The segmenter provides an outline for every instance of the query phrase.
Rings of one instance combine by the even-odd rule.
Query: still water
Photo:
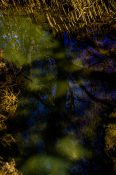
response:
[[[14,88],[14,91],[20,91],[18,106],[15,119],[12,119],[9,125],[9,130],[13,135],[16,141],[16,147],[11,153],[14,151],[14,155],[19,169],[25,175],[86,175],[109,174],[111,171],[112,160],[107,156],[114,154],[113,150],[108,154],[105,152],[107,143],[105,139],[106,132],[105,127],[107,127],[108,123],[113,124],[114,120],[109,117],[115,111],[116,103],[116,89],[115,84],[116,66],[116,62],[114,58],[115,54],[116,42],[111,34],[101,36],[96,34],[90,38],[86,38],[81,40],[73,36],[69,36],[66,32],[62,34],[62,37],[54,37],[49,30],[43,30],[41,26],[32,25],[28,26],[30,21],[24,19],[19,21],[15,25],[11,22],[10,31],[8,27],[10,25],[7,23],[1,27],[1,46],[4,50],[6,62],[11,62],[16,65],[17,69],[15,67],[13,73],[20,86]],[[19,79],[23,82],[22,84]]]

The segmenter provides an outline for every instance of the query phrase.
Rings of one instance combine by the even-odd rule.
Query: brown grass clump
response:
[[[0,72],[4,72],[6,69],[6,64],[2,62],[0,62]]]
[[[7,127],[5,123],[5,122],[7,119],[7,117],[1,114],[0,115],[0,131],[5,130]]]
[[[5,134],[7,135],[4,135],[1,141],[4,146],[6,146],[6,145],[10,147],[12,144],[13,143],[15,143],[15,141],[14,137],[10,134]]]
[[[106,145],[106,151],[108,151],[113,150],[111,151],[115,150],[116,146],[116,125],[114,124],[109,124],[106,129],[105,143]]]
[[[11,117],[15,112],[16,112],[18,100],[18,94],[20,93],[14,94],[16,93],[13,93],[12,89],[6,88],[7,89],[3,90],[2,91],[1,103],[0,106],[3,111],[8,112],[8,115],[9,113]]]
[[[3,163],[3,165],[0,171],[0,175],[21,175],[21,172],[20,174],[16,168],[15,160],[13,159],[9,162],[7,162]]]
[[[112,160],[114,172],[116,173],[116,160],[115,156],[116,146],[116,124],[115,123],[111,123],[107,125],[105,135],[105,151],[111,160]]]

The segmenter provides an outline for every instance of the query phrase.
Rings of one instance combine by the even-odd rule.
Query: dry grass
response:
[[[14,113],[15,113],[17,108],[18,98],[19,93],[15,94],[12,89],[8,88],[4,89],[6,90],[2,90],[2,93],[1,102],[0,106],[3,111],[8,112],[8,115],[9,113],[11,117]]]
[[[1,114],[0,115],[0,131],[5,130],[7,127],[5,123],[5,122],[7,119],[7,117]]]
[[[3,165],[0,171],[0,175],[21,175],[21,172],[20,174],[16,168],[15,160],[13,159],[9,162],[7,162],[3,163]]]
[[[6,64],[2,62],[0,62],[0,72],[4,72],[6,69]]]

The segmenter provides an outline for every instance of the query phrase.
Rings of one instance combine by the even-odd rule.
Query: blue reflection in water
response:
[[[67,90],[66,101],[66,109],[76,114],[80,117],[84,116],[86,111],[89,109],[89,105],[91,104],[91,100],[88,96],[82,89],[79,85],[78,83],[73,83],[73,81],[69,80],[69,89]],[[67,54],[67,57],[71,55],[71,53],[77,51],[77,56],[75,59],[79,60],[79,59],[83,61],[85,65],[95,64],[98,59],[102,59],[104,58],[96,49],[91,46],[88,46],[88,44],[79,42],[81,43],[80,49],[79,47],[79,43],[77,46],[75,40],[68,37],[68,35],[65,31],[64,36],[64,43],[65,47],[69,47],[69,50]],[[107,88],[106,85],[99,83],[99,80],[94,82],[94,83],[91,88],[91,86],[92,80],[83,80],[83,84],[88,91],[89,92],[93,95],[98,98],[105,99],[107,93],[112,99],[116,99],[116,93],[115,89],[112,91],[107,92]],[[27,125],[30,127],[35,126],[35,128],[40,121],[39,120],[41,117],[44,118],[44,123],[45,121],[47,126],[47,118],[44,116],[47,116],[49,112],[49,109],[38,100],[36,103],[36,108],[30,110],[30,116],[31,116],[27,121]],[[71,171],[72,174],[76,175],[77,173],[84,174],[88,175],[87,168],[87,162],[82,161],[80,164],[79,162],[74,166],[72,166]],[[62,133],[67,135],[72,133],[76,133],[77,127],[78,127],[75,123],[70,123],[66,128],[65,126]],[[34,68],[40,70],[40,76],[46,75],[46,71],[44,67],[44,62],[39,60],[38,64],[34,65]],[[40,141],[39,139],[36,145],[37,152],[40,153],[45,151],[45,141],[41,139]],[[100,45],[102,42],[102,46],[106,46],[112,44],[112,41],[105,37],[103,41],[98,41]],[[55,82],[51,88],[51,94],[55,99],[57,87]],[[27,131],[23,133],[23,136],[24,140],[28,142],[30,138],[30,131],[27,130]],[[53,67],[55,67],[55,63],[54,59],[49,59],[50,70]],[[87,53],[86,49],[88,49],[88,51],[92,53],[89,57],[85,60]],[[41,97],[43,101],[48,99],[48,95],[44,95]],[[51,170],[51,164],[49,163],[47,168]],[[93,91],[93,87],[97,87],[95,91]],[[34,99],[31,103],[35,103]]]
[[[43,116],[47,115],[48,111],[48,110],[42,103],[38,101],[38,103],[36,107],[36,110],[32,111],[30,111],[30,116],[32,117],[27,120],[27,125],[32,126],[35,124],[36,124],[36,123],[39,118],[38,117],[42,115]]]
[[[37,152],[40,153],[45,152],[45,141],[44,140],[40,140],[39,142],[38,140],[37,147]]]

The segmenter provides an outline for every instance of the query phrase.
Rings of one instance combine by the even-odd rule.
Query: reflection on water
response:
[[[110,113],[114,112],[116,99],[116,93],[115,84],[104,76],[107,75],[111,75],[107,73],[114,73],[113,76],[115,76],[116,70],[116,62],[114,58],[115,41],[109,36],[100,37],[97,36],[89,41],[86,39],[83,41],[77,41],[76,39],[69,37],[65,32],[63,40],[59,41],[52,36],[49,30],[45,31],[43,28],[32,23],[30,19],[22,18],[18,18],[15,22],[11,19],[3,19],[3,23],[0,34],[1,36],[1,45],[4,49],[6,61],[8,65],[12,62],[14,78],[14,83],[20,85],[13,88],[14,92],[20,89],[20,95],[16,117],[9,125],[9,130],[13,133],[16,140],[19,153],[16,157],[17,163],[24,175],[67,175],[71,174],[73,175],[80,174],[84,175],[102,173],[110,171],[110,167],[107,167],[107,161],[104,161],[106,156],[104,153],[105,148],[104,137],[105,127],[108,123],[107,119],[109,118]],[[21,85],[18,79],[17,81],[19,75],[23,83]],[[101,77],[102,69],[106,73],[105,75]],[[97,74],[96,72],[100,72],[101,74]],[[95,75],[95,79],[91,75]],[[10,22],[10,27],[8,22]]]
[[[73,136],[66,136],[65,138],[58,140],[57,144],[56,145],[57,152],[62,155],[67,157],[69,159],[75,161],[73,160],[78,160],[84,157],[84,158],[87,157],[91,157],[92,153],[87,150],[79,143],[78,139]]]
[[[27,161],[25,167],[24,165],[23,170],[24,174],[32,174],[39,175],[43,174],[44,175],[48,174],[53,175],[60,175],[58,174],[64,175],[68,175],[68,168],[70,164],[70,163],[65,160],[61,159],[60,158],[47,155],[37,155],[39,156],[35,156],[31,158]]]

